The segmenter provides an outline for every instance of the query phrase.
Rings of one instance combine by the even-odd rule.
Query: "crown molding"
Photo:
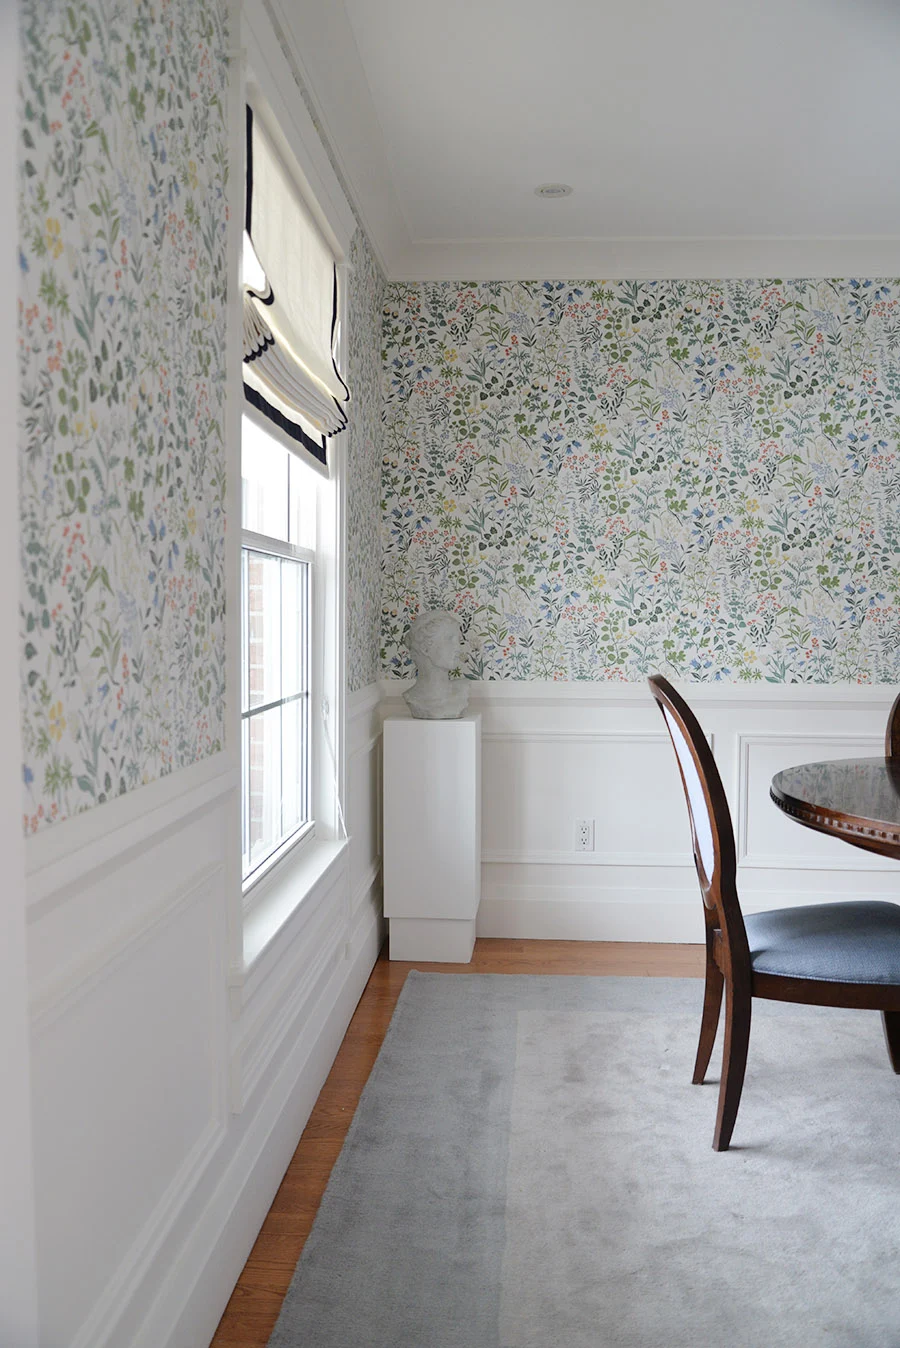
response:
[[[398,281],[451,280],[494,281],[559,278],[598,279],[697,279],[710,278],[900,276],[900,236],[873,236],[864,238],[776,238],[770,237],[680,238],[507,239],[435,240],[416,242],[390,260],[389,279]]]

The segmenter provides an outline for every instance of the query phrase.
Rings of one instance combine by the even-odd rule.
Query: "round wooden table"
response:
[[[775,806],[805,826],[832,835],[861,848],[900,860],[900,760],[880,758],[846,759],[798,765],[779,772],[772,779],[770,794]]]

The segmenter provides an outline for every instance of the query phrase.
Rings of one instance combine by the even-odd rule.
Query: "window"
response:
[[[244,961],[251,963],[335,863],[347,844],[341,804],[344,785],[344,454],[349,394],[341,375],[340,329],[346,330],[344,268],[356,222],[318,142],[262,0],[243,0],[241,22],[242,45],[246,49],[244,127],[246,166],[244,210],[234,210],[231,239],[242,279],[234,310],[242,346],[242,400],[233,424],[232,480],[241,478],[240,534],[232,540],[232,582],[241,613],[230,629],[234,730],[241,743],[241,817],[234,820],[233,854],[235,869],[240,838]]]
[[[313,614],[316,556],[316,474],[245,414],[242,423],[242,544],[241,569],[242,619],[242,874],[245,886],[260,876],[281,853],[313,830],[311,706]]]

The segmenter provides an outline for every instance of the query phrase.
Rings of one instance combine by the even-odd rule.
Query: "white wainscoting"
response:
[[[349,837],[315,890],[246,971],[241,971],[241,899],[235,889],[233,848],[237,769],[225,754],[29,839],[27,854],[37,1245],[42,1346],[50,1348],[204,1348],[214,1330],[334,1057],[382,941],[379,828],[380,690],[376,687],[348,698],[345,812]]]
[[[483,714],[483,860],[479,936],[698,942],[703,940],[702,911],[691,856],[687,815],[673,752],[656,705],[643,685],[472,683],[469,708]],[[894,688],[847,686],[831,687],[686,685],[682,687],[709,737],[730,802],[737,836],[740,893],[746,911],[825,898],[892,896],[900,892],[900,866],[805,829],[779,812],[768,797],[772,774],[801,761],[880,754]],[[583,853],[575,849],[575,819],[595,820],[595,850]],[[398,682],[384,682],[384,715],[401,709]]]

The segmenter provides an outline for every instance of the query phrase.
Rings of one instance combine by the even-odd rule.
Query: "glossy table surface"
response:
[[[844,759],[805,764],[783,770],[773,777],[770,792],[772,800],[782,811],[806,826],[833,835],[862,848],[900,859],[900,760],[880,758]]]

